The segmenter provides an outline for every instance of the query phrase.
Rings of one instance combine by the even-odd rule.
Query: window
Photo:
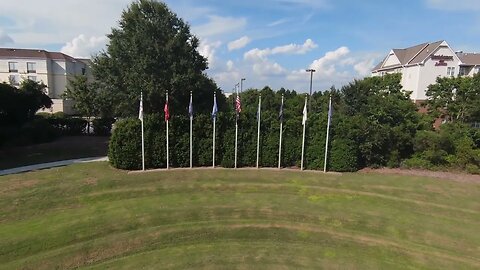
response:
[[[466,67],[460,67],[459,72],[459,76],[464,76],[468,74],[468,68]]]
[[[17,62],[9,62],[9,72],[18,72]]]
[[[36,73],[36,63],[32,62],[27,62],[27,72],[30,73]]]
[[[37,81],[37,77],[35,76],[28,76],[28,80],[35,81],[36,82]]]
[[[451,77],[455,76],[455,67],[447,67],[447,76],[453,76]]]
[[[84,75],[86,74],[86,68],[82,68],[81,71],[83,76]]]
[[[9,78],[9,82],[11,85],[18,86],[20,83],[20,79],[19,75],[10,75]]]

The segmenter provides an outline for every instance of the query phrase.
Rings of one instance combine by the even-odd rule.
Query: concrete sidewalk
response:
[[[31,171],[51,168],[65,166],[77,163],[83,163],[103,161],[108,161],[108,157],[104,156],[105,157],[97,157],[85,158],[65,160],[53,162],[31,165],[8,169],[2,170],[0,170],[0,176],[5,175],[14,174]]]

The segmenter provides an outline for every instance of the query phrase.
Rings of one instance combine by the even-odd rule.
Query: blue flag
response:
[[[190,97],[190,101],[188,109],[188,111],[190,118],[193,118],[193,109],[192,98],[192,94]]]
[[[218,109],[216,99],[216,95],[214,95],[214,102],[212,112],[212,119],[215,119],[217,115]]]

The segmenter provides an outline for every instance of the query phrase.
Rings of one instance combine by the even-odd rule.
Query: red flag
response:
[[[166,122],[169,121],[170,117],[169,111],[168,100],[167,98],[167,100],[164,107],[165,119]]]

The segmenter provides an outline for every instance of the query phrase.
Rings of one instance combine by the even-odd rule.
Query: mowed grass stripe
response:
[[[15,267],[38,257],[42,258],[46,261],[41,261],[42,268],[49,269],[53,260],[63,259],[61,264],[67,268],[81,266],[64,264],[70,262],[79,262],[79,256],[62,258],[66,254],[80,254],[82,263],[97,263],[111,257],[128,257],[135,254],[147,252],[152,248],[157,249],[164,249],[173,248],[180,245],[199,245],[208,243],[231,242],[244,242],[246,247],[251,242],[258,242],[260,237],[264,241],[284,245],[304,243],[306,245],[313,245],[321,243],[317,241],[338,241],[355,242],[364,246],[393,249],[397,252],[414,259],[429,257],[467,265],[480,266],[480,260],[473,258],[454,256],[439,250],[433,250],[429,247],[407,243],[399,243],[371,236],[348,233],[343,233],[314,226],[310,224],[286,223],[259,223],[254,223],[250,220],[234,220],[230,222],[223,220],[215,224],[211,222],[205,222],[186,224],[179,224],[175,226],[166,226],[150,228],[113,235],[103,238],[92,240],[88,243],[80,243],[60,249],[37,255],[32,258],[27,258],[4,265]],[[294,235],[296,239],[279,237],[275,234],[288,231],[289,235]],[[235,238],[236,234],[253,234],[251,239],[246,238]],[[98,248],[86,251],[85,247],[97,246]],[[277,241],[268,237],[273,235]]]
[[[141,263],[134,254],[148,252],[169,254],[169,250],[189,246],[199,254],[204,254],[200,247],[209,242],[220,244],[224,241],[246,245],[235,253],[224,255],[238,258],[238,254],[261,252],[246,244],[252,241],[273,243],[289,245],[305,243],[306,247],[320,243],[316,251],[338,248],[336,242],[369,249],[374,253],[386,248],[388,254],[370,257],[348,248],[344,255],[355,265],[383,268],[391,262],[414,268],[435,268],[456,263],[467,268],[477,268],[480,251],[479,185],[474,183],[461,183],[435,179],[365,174],[326,175],[317,173],[263,170],[193,170],[132,174],[110,168],[106,163],[78,165],[18,175],[0,177],[0,191],[5,190],[0,199],[0,265],[7,269],[46,265],[45,269],[78,267],[117,259],[128,265]],[[310,268],[324,265],[330,258],[307,258],[309,248],[300,248],[286,268],[306,267]],[[196,261],[190,260],[172,261],[172,267],[189,265],[195,262],[208,269],[208,262],[200,258]],[[189,239],[202,230],[210,230],[210,238],[200,239],[192,244]],[[266,267],[283,262],[284,258],[276,260],[260,259]],[[189,235],[185,240],[179,237],[167,242],[163,235]],[[289,237],[273,236],[270,231],[282,231]],[[261,230],[269,237],[251,237]],[[369,243],[368,239],[390,243],[383,246],[379,243]],[[214,255],[218,260],[210,262],[213,268],[223,257]],[[258,262],[252,254],[245,264]],[[330,239],[330,242],[321,242],[317,235]],[[157,238],[148,236],[152,233],[162,235]],[[275,245],[265,245],[275,250]],[[328,268],[336,268],[331,263]]]

